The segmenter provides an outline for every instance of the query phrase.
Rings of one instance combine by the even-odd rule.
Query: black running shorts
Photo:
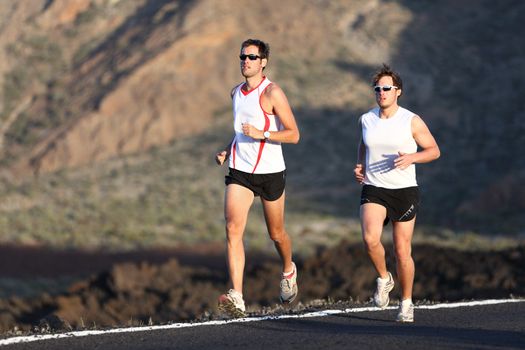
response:
[[[286,180],[286,170],[278,173],[260,174],[254,174],[243,172],[229,167],[229,174],[225,176],[225,185],[237,184],[247,188],[253,192],[255,196],[260,196],[266,200],[271,201],[279,199],[284,192]]]
[[[416,215],[420,205],[420,198],[419,189],[417,186],[398,189],[389,189],[368,185],[364,185],[362,191],[360,204],[373,203],[379,204],[385,207],[387,211],[387,217],[383,225],[387,224],[389,219],[392,221],[398,222],[411,221]]]

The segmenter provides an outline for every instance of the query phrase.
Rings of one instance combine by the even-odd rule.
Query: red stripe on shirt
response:
[[[264,75],[263,78],[259,84],[254,88],[248,91],[246,91],[243,89],[246,85],[246,83],[243,84],[240,89],[244,96],[246,96],[252,92],[253,91],[259,88],[259,87],[266,79],[266,77]]]
[[[232,146],[232,158],[233,166],[234,170],[236,168],[235,163],[236,147],[236,143],[235,140]]]
[[[269,84],[261,93],[259,97],[259,104],[264,115],[265,121],[265,125],[263,129],[263,132],[268,131],[270,126],[270,120],[268,116],[268,114],[263,108],[261,102],[261,98],[264,93],[264,91],[272,84]],[[266,139],[262,139],[264,140],[260,140],[260,145],[256,163],[252,172],[252,174],[255,173],[257,167],[261,158],[264,147],[266,143]]]

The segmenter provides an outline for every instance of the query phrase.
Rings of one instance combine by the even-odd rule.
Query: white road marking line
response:
[[[165,325],[122,328],[103,330],[95,330],[68,332],[68,333],[22,336],[3,339],[0,340],[0,346],[21,343],[25,343],[43,340],[76,337],[82,337],[92,335],[97,335],[117,333],[124,333],[139,332],[169,329],[186,328],[202,326],[209,326],[222,325],[232,323],[258,322],[268,320],[321,317],[339,314],[365,312],[384,311],[376,307],[358,307],[354,308],[349,308],[342,310],[326,310],[306,313],[304,314],[292,314],[273,316],[250,317],[230,320],[213,321],[194,323],[177,323]],[[507,303],[525,302],[525,299],[491,299],[489,300],[448,303],[444,303],[429,305],[416,305],[415,309],[440,309],[477,306],[484,305],[491,305]],[[386,308],[387,310],[392,309],[398,309],[394,305]]]

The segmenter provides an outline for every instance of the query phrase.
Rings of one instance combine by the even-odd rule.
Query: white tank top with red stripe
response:
[[[229,161],[229,167],[248,173],[263,174],[280,172],[286,169],[282,150],[281,143],[267,140],[257,140],[243,134],[242,129],[242,123],[248,123],[260,130],[269,131],[278,131],[282,129],[282,125],[278,117],[263,110],[260,99],[262,94],[267,87],[271,84],[270,80],[264,77],[260,84],[252,90],[247,92],[242,90],[243,84],[241,84],[235,88],[233,96],[233,106],[234,126],[235,136],[231,148],[231,153]]]

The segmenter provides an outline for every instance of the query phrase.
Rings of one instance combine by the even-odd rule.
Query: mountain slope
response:
[[[418,167],[418,178],[423,190],[423,207],[419,220],[422,224],[492,233],[520,233],[525,222],[520,214],[525,208],[525,197],[520,185],[525,179],[523,150],[525,125],[522,111],[518,107],[525,86],[519,79],[525,49],[517,45],[525,6],[521,1],[418,2],[400,1],[279,2],[275,1],[145,1],[85,0],[73,2],[55,1],[0,3],[0,43],[3,59],[0,68],[2,110],[0,114],[4,177],[30,178],[33,173],[41,174],[88,166],[73,175],[83,174],[88,182],[111,160],[123,159],[115,164],[156,156],[155,148],[164,147],[174,166],[191,169],[194,161],[203,162],[200,174],[176,177],[181,184],[216,173],[204,152],[177,153],[184,141],[207,150],[220,147],[230,139],[229,89],[240,81],[237,56],[240,42],[250,36],[269,40],[272,50],[267,75],[283,87],[293,107],[302,132],[301,144],[285,148],[289,171],[290,211],[302,215],[356,216],[359,187],[351,180],[358,134],[356,128],[357,117],[374,104],[368,80],[378,65],[387,61],[400,71],[406,84],[401,104],[422,116],[436,136],[443,153],[439,161]],[[45,202],[52,194],[43,189],[38,200],[16,188],[2,192],[27,198],[23,203]],[[171,187],[153,172],[146,175],[137,170],[145,183],[159,182]],[[187,220],[201,220],[190,213]],[[214,185],[201,191],[217,191]],[[124,173],[124,164],[116,173]],[[212,204],[215,212],[220,204]]]

